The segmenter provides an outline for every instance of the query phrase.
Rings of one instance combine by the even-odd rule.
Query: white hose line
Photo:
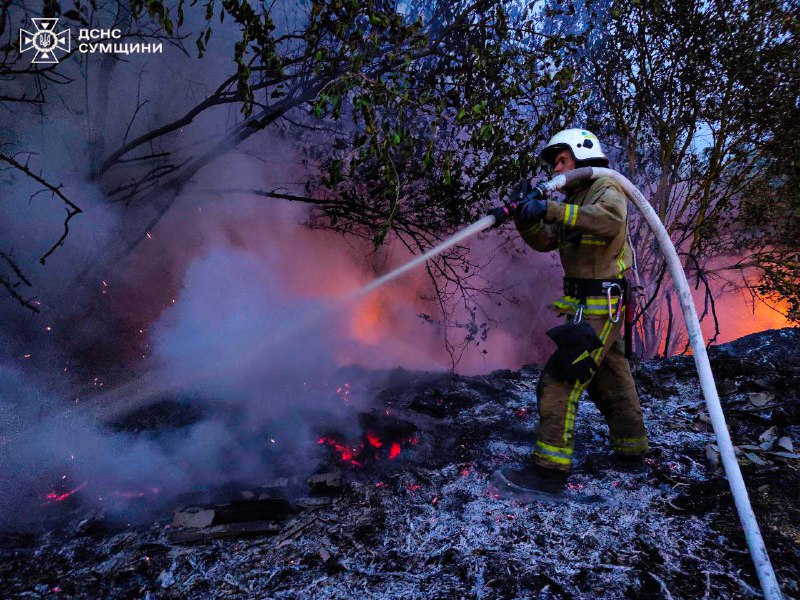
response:
[[[550,191],[559,190],[572,181],[589,178],[609,177],[615,180],[642,214],[656,237],[666,260],[678,295],[703,393],[711,420],[724,468],[764,596],[769,600],[780,600],[782,596],[754,514],[736,457],[718,395],[690,288],[676,250],[667,231],[652,207],[633,184],[626,177],[613,170],[604,168],[582,167],[556,177],[543,185]]]
[[[343,297],[341,301],[350,301],[365,295],[380,287],[386,283],[397,278],[410,270],[443,252],[453,246],[495,224],[495,216],[487,215],[468,227],[460,231],[435,247],[416,257],[412,260],[387,274],[376,279],[369,284]]]

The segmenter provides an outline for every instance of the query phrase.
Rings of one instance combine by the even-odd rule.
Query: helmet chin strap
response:
[[[576,168],[592,167],[601,168],[608,168],[609,161],[606,159],[587,159],[579,160],[575,159]]]

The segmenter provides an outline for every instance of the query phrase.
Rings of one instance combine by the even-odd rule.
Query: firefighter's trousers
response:
[[[573,458],[575,421],[579,400],[584,391],[588,391],[590,399],[595,403],[607,422],[610,432],[612,450],[620,455],[639,456],[646,453],[648,445],[640,404],[628,361],[625,357],[622,336],[622,318],[616,325],[608,319],[586,319],[604,345],[590,353],[599,367],[589,381],[568,383],[555,377],[546,364],[537,388],[539,421],[536,433],[536,444],[532,461],[542,467],[565,472],[570,470]]]

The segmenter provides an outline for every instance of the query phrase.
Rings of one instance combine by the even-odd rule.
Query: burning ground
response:
[[[758,596],[758,586],[727,486],[721,474],[691,357],[677,357],[635,365],[635,374],[654,451],[646,474],[624,474],[603,466],[599,455],[607,444],[602,418],[590,403],[582,402],[578,424],[576,473],[570,477],[569,501],[526,504],[499,498],[487,480],[496,468],[518,461],[529,451],[535,420],[536,367],[476,377],[397,371],[340,370],[328,392],[343,408],[336,425],[316,423],[305,441],[320,475],[310,481],[291,469],[220,486],[195,485],[191,492],[169,497],[151,492],[124,499],[128,512],[115,512],[88,502],[88,485],[45,490],[36,509],[39,521],[22,532],[9,526],[0,539],[0,589],[3,597],[157,597],[384,598],[507,597],[568,598],[627,597],[726,598]],[[800,508],[796,502],[800,463],[791,443],[800,443],[800,329],[786,329],[751,335],[711,351],[712,364],[751,497],[782,589],[789,598],[800,594]],[[107,426],[138,436],[189,428],[215,408],[174,398],[119,417]],[[272,450],[272,461],[282,460],[280,450]]]

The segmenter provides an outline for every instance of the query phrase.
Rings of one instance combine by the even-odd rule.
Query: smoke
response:
[[[34,373],[5,368],[0,388],[3,413],[3,476],[0,506],[18,522],[26,508],[36,517],[49,493],[57,497],[71,491],[102,508],[128,515],[133,502],[143,498],[155,506],[184,491],[239,481],[258,484],[283,474],[308,475],[319,465],[315,437],[331,428],[343,431],[357,427],[356,412],[369,404],[366,396],[345,407],[335,390],[346,381],[339,368],[354,363],[371,368],[446,369],[449,358],[443,348],[441,332],[417,316],[431,307],[418,296],[427,291],[425,275],[415,272],[353,303],[340,300],[378,275],[364,258],[369,249],[350,245],[343,237],[302,227],[303,208],[237,198],[224,203],[184,204],[164,221],[136,256],[124,286],[107,290],[113,303],[152,317],[140,335],[145,357],[133,363],[138,375],[108,394],[95,386],[78,393],[68,380],[41,392]],[[490,354],[465,354],[466,365],[478,372],[520,357],[519,340],[539,326],[538,312],[521,323],[501,322],[485,344]],[[524,267],[528,257],[500,254],[499,271],[524,278],[536,276]],[[176,423],[161,410],[165,401],[195,416]],[[393,248],[380,268],[386,271],[408,260],[404,253]],[[488,234],[475,245],[476,256],[493,254],[495,238]],[[90,408],[64,413],[64,400],[73,397]],[[146,420],[157,415],[156,429],[136,427],[137,420]],[[536,294],[520,301],[545,304],[548,296]]]
[[[107,201],[111,191],[144,163],[133,160],[99,184],[89,173],[117,145],[180,117],[230,75],[230,48],[240,33],[228,22],[216,25],[212,45],[199,71],[195,58],[175,52],[156,57],[129,56],[128,61],[65,61],[58,71],[77,80],[59,90],[61,104],[16,107],[2,138],[31,153],[31,169],[54,183],[85,212],[72,219],[66,243],[42,265],[37,262],[64,231],[62,203],[18,171],[1,172],[0,250],[13,252],[18,265],[31,280],[42,312],[34,316],[0,292],[0,510],[7,527],[28,511],[35,517],[69,491],[104,509],[128,510],[130,498],[165,501],[181,492],[239,480],[255,484],[285,473],[301,475],[317,467],[315,437],[322,429],[355,427],[359,398],[346,407],[335,393],[344,376],[339,368],[354,364],[373,369],[445,370],[451,366],[438,313],[427,276],[421,268],[350,304],[340,299],[412,258],[404,248],[391,242],[376,252],[368,243],[305,227],[307,208],[231,190],[295,189],[308,175],[292,141],[277,135],[261,134],[201,171],[129,259],[79,288],[77,279],[111,242],[124,242],[132,207]],[[543,332],[557,321],[547,306],[559,293],[561,272],[556,256],[535,254],[510,232],[491,231],[469,241],[473,260],[487,265],[481,272],[491,289],[505,292],[484,300],[476,321],[493,323],[486,339],[468,346],[456,368],[461,374],[479,374],[545,360],[551,348]],[[163,142],[175,162],[209,149],[239,116],[226,108],[205,113]],[[452,322],[463,326],[473,318],[462,306],[452,316]],[[462,341],[467,329],[455,326],[447,331],[452,342]]]
[[[168,269],[181,274],[186,268],[179,260],[212,247],[232,247],[257,258],[265,269],[267,264],[288,294],[330,305],[414,258],[400,243],[390,243],[376,252],[369,243],[350,239],[329,231],[308,229],[303,224],[305,207],[241,196],[220,202],[186,205],[175,211],[142,247],[136,259],[137,290],[146,290],[151,294],[144,304],[152,306],[171,306],[176,284],[164,283],[158,273],[164,270],[164,256],[173,261]],[[502,291],[502,295],[479,298],[482,310],[475,320],[491,324],[487,340],[469,344],[456,368],[461,374],[480,374],[502,368],[515,368],[545,359],[550,348],[544,345],[542,331],[556,323],[556,316],[547,306],[560,293],[560,268],[554,255],[543,255],[525,247],[512,228],[507,235],[493,230],[468,241],[473,261],[488,265],[480,273],[491,290]],[[337,305],[335,313],[327,317],[336,331],[332,338],[333,359],[339,367],[354,364],[373,369],[402,368],[433,371],[450,369],[452,359],[445,348],[443,327],[432,322],[441,320],[430,279],[421,267],[347,305]],[[467,334],[466,328],[452,327],[447,333],[451,342],[460,343]],[[450,325],[467,323],[471,318],[463,308],[457,306]],[[141,302],[140,291],[134,299],[120,301],[124,305]],[[431,322],[419,315],[431,315]]]
[[[139,380],[111,393],[95,396],[91,410],[64,412],[63,402],[42,393],[17,370],[0,369],[0,395],[3,475],[0,484],[0,506],[3,515],[14,515],[15,525],[26,512],[36,513],[48,501],[46,493],[56,484],[52,497],[77,488],[82,498],[107,510],[128,509],[130,499],[168,500],[183,491],[240,481],[257,486],[277,476],[310,474],[317,465],[313,441],[321,428],[348,424],[351,419],[335,393],[337,376],[332,354],[332,326],[324,317],[330,313],[317,303],[299,300],[288,292],[265,258],[232,248],[217,248],[197,258],[188,269],[175,302],[150,329],[153,352]],[[135,431],[135,420],[166,400],[186,410],[199,406],[203,417],[187,426],[164,419],[154,431]]]
[[[30,177],[14,169],[1,172],[0,250],[10,252],[33,286],[19,290],[26,297],[35,296],[41,314],[30,314],[5,293],[0,294],[0,507],[6,528],[60,506],[58,499],[71,492],[97,507],[126,515],[140,498],[157,505],[184,491],[240,480],[256,484],[287,473],[303,476],[318,467],[316,435],[330,427],[343,431],[358,425],[354,414],[370,400],[355,393],[346,407],[335,391],[344,381],[340,367],[355,364],[370,368],[448,369],[451,359],[443,345],[443,330],[419,317],[422,312],[440,318],[431,302],[419,298],[432,292],[424,271],[413,273],[352,304],[339,299],[411,258],[404,249],[391,244],[377,253],[367,244],[303,226],[307,208],[221,190],[292,188],[307,175],[293,143],[279,135],[261,135],[201,171],[129,259],[86,281],[81,278],[112,244],[127,242],[128,226],[139,206],[109,201],[115,188],[154,166],[131,159],[98,180],[91,173],[121,144],[182,116],[229,76],[231,50],[240,33],[230,22],[218,24],[200,71],[194,56],[172,51],[162,56],[129,56],[125,62],[89,56],[82,65],[71,56],[57,70],[75,82],[48,88],[48,102],[41,106],[18,104],[2,133],[9,152],[32,152],[17,156],[84,211],[70,221],[66,242],[42,265],[39,260],[64,231],[63,203]],[[536,319],[505,323],[505,305],[491,307],[500,324],[485,342],[465,353],[459,369],[473,373],[522,364],[537,354],[516,351]],[[225,107],[204,113],[147,152],[168,151],[174,164],[208,150],[240,116]],[[499,238],[492,234],[474,242],[476,252],[492,253]],[[185,28],[199,30],[200,12],[188,11]],[[7,93],[26,93],[25,80],[15,79]],[[25,25],[12,10],[10,29]],[[469,315],[456,312],[453,319],[464,323]]]

